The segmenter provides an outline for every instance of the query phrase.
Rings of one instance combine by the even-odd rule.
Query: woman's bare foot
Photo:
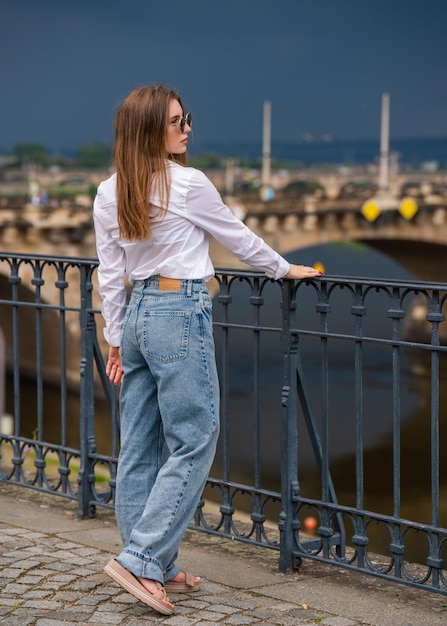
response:
[[[183,570],[177,576],[169,580],[169,582],[180,583],[186,583],[186,574]],[[201,578],[195,575],[194,580],[194,584],[199,584],[201,580]]]
[[[188,593],[192,592],[199,591],[201,587],[201,578],[190,573],[189,572],[181,571],[173,578],[165,581],[165,590],[169,593]]]
[[[140,583],[150,594],[154,596],[160,601],[168,607],[173,609],[174,605],[170,602],[165,590],[162,584],[157,581],[151,579],[147,579],[142,577],[137,577]]]

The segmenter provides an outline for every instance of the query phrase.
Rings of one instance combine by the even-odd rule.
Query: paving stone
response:
[[[95,606],[103,602],[107,602],[110,606],[110,599],[108,595],[102,595],[96,594],[94,595],[84,596],[80,599],[77,598],[79,594],[72,592],[61,592],[58,596],[63,594],[63,598],[69,599],[70,596],[75,602],[75,605]]]
[[[22,608],[31,608],[40,610],[53,611],[59,610],[63,606],[60,602],[42,599],[43,600],[28,600],[23,603]]]
[[[99,571],[100,572],[102,577],[102,563],[96,563],[96,567],[89,567],[91,568],[84,567],[76,569],[76,576],[85,578],[90,576],[97,575]]]
[[[37,599],[41,599],[46,598],[50,596],[52,592],[39,589],[31,589],[31,590],[22,595],[22,599],[26,600]]]
[[[197,612],[196,617],[200,620],[206,621],[207,620],[210,622],[219,622],[222,618],[226,617],[224,613],[220,613],[212,611],[210,606],[210,608],[209,609],[200,611]]]
[[[193,617],[182,616],[178,616],[174,614],[175,615],[171,616],[169,622],[169,626],[194,626],[200,623],[197,618]]]
[[[82,580],[80,581],[76,581],[71,585],[71,589],[77,591],[87,592],[91,591],[95,589],[101,584],[99,581],[93,580]]]
[[[27,592],[28,591],[28,587],[27,585],[23,585],[14,582],[6,585],[3,590],[2,593],[10,596],[19,595],[19,596]]]
[[[23,619],[27,619],[31,616],[36,620],[40,618],[48,617],[49,615],[48,611],[43,611],[39,609],[28,609],[30,608],[24,609],[20,608],[13,611],[11,614],[12,617],[19,617]],[[35,622],[31,622],[34,626]]]
[[[117,625],[123,623],[123,616],[119,614],[113,613],[109,611],[100,612],[96,611],[93,614],[90,620],[95,622],[98,624],[105,624],[109,626]]]
[[[14,579],[15,578],[22,574],[23,574],[23,570],[18,568],[9,567],[4,567],[1,572],[2,578],[7,578],[9,577]]]
[[[75,622],[67,622],[66,620],[54,619],[40,619],[36,622],[36,626],[79,626],[79,621]]]
[[[45,577],[36,572],[35,572],[33,573],[28,573],[24,575],[21,576],[18,581],[21,584],[30,585],[39,584],[39,582]]]
[[[52,572],[52,580],[55,582],[59,582],[61,585],[70,583],[78,577],[74,574],[60,574],[54,575]]]
[[[345,617],[328,617],[328,618],[319,623],[324,625],[322,626],[357,626],[357,622],[353,622],[352,620],[344,618]]]
[[[53,560],[49,563],[47,565],[49,569],[66,572],[67,571],[71,571],[72,567],[70,564],[63,561],[59,561]]]
[[[13,596],[7,597],[3,596],[5,595],[0,595],[0,614],[2,614],[3,610],[1,607],[19,606],[22,604],[22,600],[19,598]]]
[[[239,611],[238,607],[231,606],[220,603],[221,604],[213,604],[212,606],[212,610],[218,612],[222,613],[226,615],[230,615]]]
[[[90,556],[95,557],[97,560],[100,555],[100,552],[96,549],[88,547],[81,547],[77,545],[76,547],[71,550],[73,554],[86,558]]]
[[[300,619],[294,616],[278,616],[280,626],[288,626],[307,625],[311,625],[313,626],[318,625],[323,622],[320,620],[324,619],[321,616],[312,618],[311,618],[310,614],[307,619]]]
[[[184,601],[183,600],[183,605],[187,607],[192,608],[196,610],[201,610],[206,608],[213,604],[212,603],[205,601],[192,599],[188,599]]]
[[[2,535],[18,536],[22,535],[27,532],[27,531],[22,528],[8,528],[6,527],[2,529]]]
[[[3,619],[0,619],[0,624],[6,626],[29,626],[36,623],[35,618],[31,617],[15,616],[9,616]]]
[[[45,538],[48,536],[43,533],[32,531],[27,531],[24,534],[28,539],[37,540],[44,538]]]
[[[243,625],[259,623],[257,619],[246,615],[242,615],[238,614],[239,615],[233,615],[227,618],[225,623],[229,625],[236,626],[243,626]]]
[[[74,621],[78,624],[85,622],[89,620],[91,614],[91,610],[80,611],[79,608],[75,611],[73,608],[69,609],[57,611],[53,615],[49,614],[48,617],[56,617],[61,620],[65,620],[65,622],[69,622]]]
[[[39,567],[41,562],[37,560],[25,559],[16,561],[17,557],[17,556],[12,555],[10,559],[14,561],[14,567],[21,570],[26,570],[34,569],[38,567]]]

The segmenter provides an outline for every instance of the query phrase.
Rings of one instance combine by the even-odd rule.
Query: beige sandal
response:
[[[195,582],[195,576],[189,572],[185,572],[185,582],[177,582],[172,580],[166,581],[164,585],[165,589],[168,593],[185,593],[198,591],[200,590],[201,582]]]
[[[153,609],[158,612],[167,615],[171,615],[174,611],[174,605],[170,603],[164,587],[160,583],[160,588],[154,593],[149,592],[134,575],[123,567],[113,558],[104,568],[105,572],[124,589]]]

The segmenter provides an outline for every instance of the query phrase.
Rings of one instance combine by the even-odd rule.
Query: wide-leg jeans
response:
[[[219,432],[219,390],[212,327],[212,303],[203,280],[182,280],[180,291],[160,291],[158,276],[134,283],[126,315],[121,346],[123,376],[120,394],[120,451],[118,463],[116,497],[116,516],[124,547],[117,561],[135,575],[163,582],[174,578],[180,571],[176,563],[179,545],[199,503],[214,456]]]

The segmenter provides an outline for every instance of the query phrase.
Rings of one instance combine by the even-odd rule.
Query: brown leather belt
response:
[[[180,291],[181,287],[182,279],[176,279],[159,276],[159,291]]]

